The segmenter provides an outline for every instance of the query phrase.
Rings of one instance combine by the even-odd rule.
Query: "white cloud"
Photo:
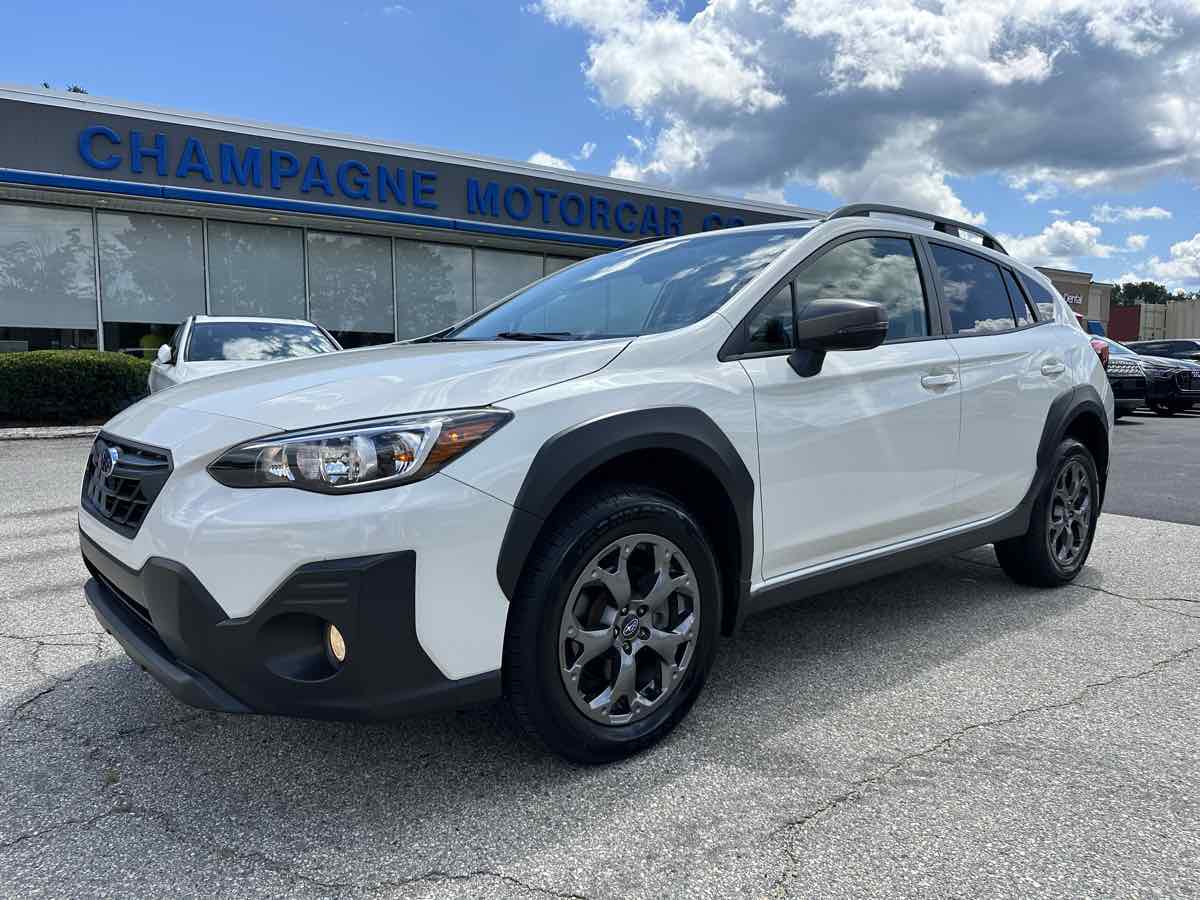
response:
[[[1194,289],[1200,285],[1200,233],[1196,233],[1191,239],[1178,242],[1171,246],[1169,258],[1164,260],[1156,256],[1150,258],[1143,267],[1153,279],[1165,283],[1168,287]]]
[[[589,45],[585,74],[608,106],[626,107],[643,116],[662,104],[682,104],[696,109],[757,111],[783,104],[783,97],[769,87],[769,79],[757,59],[757,42],[725,24],[712,6],[685,23],[671,11],[655,11],[646,0],[544,0],[534,6],[552,22],[582,27],[598,38]]]
[[[816,182],[818,186],[848,203],[863,201],[883,202],[936,213],[975,224],[984,224],[987,216],[968,210],[946,182],[948,173],[936,160],[935,156],[923,149],[929,134],[929,126],[915,126],[898,133],[872,153],[861,165],[853,169],[833,169],[819,176]]]
[[[1045,265],[1058,268],[1074,268],[1076,257],[1107,257],[1120,251],[1118,247],[1101,242],[1102,231],[1100,227],[1090,222],[1077,220],[1073,221],[1057,221],[1046,227],[1039,234],[1028,236],[999,235],[999,239],[1011,255],[1031,265]]]
[[[386,15],[406,14],[412,12],[409,8],[402,4],[397,3],[387,5],[382,8],[382,12]]]
[[[1053,208],[1048,210],[1050,215],[1056,218],[1065,218],[1070,215],[1070,211],[1065,209]]]
[[[1107,203],[1103,203],[1092,208],[1092,217],[1096,222],[1111,223],[1123,221],[1162,220],[1172,218],[1172,212],[1158,206],[1148,207],[1138,207],[1114,205]]]
[[[818,184],[845,199],[869,198],[933,204],[930,210],[975,219],[955,192],[956,179],[991,173],[1014,176],[1033,203],[1067,189],[1125,188],[1162,176],[1200,177],[1200,6],[1193,0],[990,0],[970,3],[944,0],[711,0],[695,15],[680,3],[655,0],[540,0],[533,8],[553,23],[583,31],[588,40],[582,71],[600,104],[632,113],[644,128],[643,144],[614,161],[613,174],[701,189],[756,190],[763,185]]]
[[[574,156],[575,159],[585,161],[590,159],[597,147],[596,142],[588,141],[581,146],[579,151]]]
[[[743,193],[743,197],[748,200],[772,203],[783,204],[787,202],[784,189],[780,188],[766,187],[756,189],[748,190]]]
[[[542,150],[538,150],[529,157],[527,161],[533,164],[569,170],[574,170],[575,167],[567,161]]]
[[[1144,234],[1129,234],[1125,240],[1125,249],[1131,252],[1139,252],[1145,249],[1149,240],[1149,236]]]
[[[1034,190],[1025,193],[1024,198],[1027,203],[1033,204],[1047,199],[1051,199],[1058,195],[1059,189],[1057,185],[1053,184],[1045,184]]]

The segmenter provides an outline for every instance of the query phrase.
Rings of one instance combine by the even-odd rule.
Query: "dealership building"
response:
[[[91,348],[132,351],[153,350],[189,314],[307,317],[327,328],[348,348],[414,337],[442,328],[576,259],[622,247],[633,241],[740,225],[815,217],[818,212],[777,204],[710,198],[540,166],[173,111],[70,93],[13,87],[0,89],[0,349]]]
[[[1066,301],[1073,312],[1084,319],[1088,330],[1103,334],[1108,334],[1110,317],[1111,295],[1115,285],[1110,283],[1094,281],[1092,273],[1038,266],[1038,270],[1049,279]]]

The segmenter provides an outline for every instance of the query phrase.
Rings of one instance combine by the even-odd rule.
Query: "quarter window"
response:
[[[939,244],[930,244],[931,250],[940,274],[944,295],[950,314],[953,333],[964,335],[986,334],[1009,330],[1015,327],[1015,320],[999,266],[977,255]]]
[[[1029,278],[1021,278],[1023,283],[1036,306],[1039,320],[1044,321],[1052,321],[1055,317],[1055,304],[1053,295],[1041,284]]]
[[[1031,309],[1025,296],[1012,273],[1006,269],[1002,269],[1003,279],[1005,283],[1018,327],[1023,327],[1033,324],[1035,320]]]
[[[747,341],[745,353],[756,353],[794,349],[794,321],[791,283],[782,286],[762,305],[754,313],[747,324]]]
[[[903,238],[871,237],[851,240],[835,246],[801,271],[795,281],[796,307],[799,314],[811,301],[819,299],[855,299],[879,302],[886,308],[889,320],[887,340],[928,336],[929,331],[925,297],[912,242]]]

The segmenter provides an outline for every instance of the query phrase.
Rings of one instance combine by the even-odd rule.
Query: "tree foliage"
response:
[[[1171,301],[1200,302],[1200,291],[1187,292],[1182,290],[1172,292],[1164,285],[1151,281],[1142,281],[1137,283],[1129,282],[1114,286],[1112,293],[1112,305],[1129,306],[1147,304],[1165,304]]]

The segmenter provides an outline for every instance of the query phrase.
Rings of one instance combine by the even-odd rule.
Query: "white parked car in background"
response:
[[[452,328],[416,342],[293,361],[182,385],[131,407],[103,427],[86,466],[79,520],[89,602],[102,624],[140,664],[182,701],[212,710],[369,719],[504,696],[528,732],[559,753],[583,762],[611,761],[652,745],[680,721],[701,692],[719,643],[749,613],[983,544],[994,544],[1001,567],[1018,582],[1052,588],[1074,580],[1089,555],[1107,480],[1113,397],[1101,362],[1051,283],[975,227],[892,207],[854,206],[820,220],[737,228],[662,240],[587,259],[535,283]]]
[[[159,347],[149,375],[149,390],[151,394],[180,383],[202,377],[246,368],[268,362],[334,352],[342,349],[329,333],[314,323],[295,319],[194,315],[188,318],[176,329],[169,342]]]

